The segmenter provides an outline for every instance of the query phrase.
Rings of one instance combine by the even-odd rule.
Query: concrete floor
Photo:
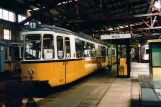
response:
[[[53,93],[47,97],[40,100],[36,102],[39,107],[138,107],[140,106],[139,99],[139,84],[137,80],[138,79],[138,75],[149,75],[149,67],[148,63],[140,63],[132,62],[131,71],[131,78],[125,78],[127,79],[116,78],[116,65],[111,72],[107,71],[107,69],[96,72],[89,76],[69,86],[57,91]]]

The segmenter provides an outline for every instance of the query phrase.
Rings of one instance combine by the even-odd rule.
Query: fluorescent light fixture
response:
[[[59,5],[61,5],[61,3],[56,4]]]
[[[27,11],[29,12],[33,10],[28,9]]]
[[[39,10],[39,8],[35,8],[32,10]]]

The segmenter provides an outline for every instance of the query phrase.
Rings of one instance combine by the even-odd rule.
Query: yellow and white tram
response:
[[[44,25],[40,25],[33,21],[34,22],[30,22],[29,26],[23,29],[22,34],[24,42],[24,51],[22,63],[22,80],[24,81],[37,82],[44,82],[48,83],[51,87],[57,86],[69,83],[81,78],[95,71],[108,65],[108,60],[107,51],[108,49],[104,43],[91,37],[84,34],[78,34],[68,30],[62,28]]]

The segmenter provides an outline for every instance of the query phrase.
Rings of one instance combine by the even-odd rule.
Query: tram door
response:
[[[73,76],[73,72],[72,70],[74,69],[71,69],[72,64],[70,63],[73,61],[70,61],[71,57],[71,42],[70,37],[69,37],[65,35],[61,35],[57,36],[57,55],[59,60],[60,58],[60,61],[58,65],[57,64],[55,68],[59,69],[59,71],[57,72],[59,72],[57,77],[59,78],[59,83],[62,84],[70,82]]]
[[[56,38],[57,51],[56,54],[57,52],[58,61],[56,65],[55,66],[55,70],[57,70],[56,74],[58,79],[59,84],[62,85],[60,84],[65,84],[66,83],[66,79],[64,78],[66,78],[65,67],[65,57],[64,52],[65,48],[64,43],[64,36],[59,34]]]
[[[65,39],[64,43],[65,47],[64,49],[65,59],[65,77],[66,83],[68,83],[72,81],[73,77],[73,69],[74,71],[73,66],[73,61],[69,60],[71,59],[71,41],[70,37],[66,36],[64,36],[64,41]]]
[[[130,56],[129,45],[117,45],[117,76],[120,77],[130,77],[130,71],[129,66],[130,68],[130,62],[129,64],[130,60],[129,62],[130,58]]]

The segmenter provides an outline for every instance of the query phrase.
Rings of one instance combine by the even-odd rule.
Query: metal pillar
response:
[[[131,51],[130,44],[130,39],[125,39],[127,40],[117,40],[116,48],[117,56],[117,77],[120,78],[120,77],[123,78],[121,77],[126,78],[130,78],[131,66],[131,60],[130,49]],[[126,60],[126,64],[122,66],[124,66],[124,68],[123,73],[125,73],[125,74],[121,74],[120,76],[119,72],[120,74],[120,69],[119,69],[121,62],[120,63],[120,58],[125,58]],[[119,51],[122,50],[121,46],[124,45],[126,49],[125,53],[126,51],[126,56],[123,56],[122,52]]]
[[[4,69],[5,63],[5,59],[4,46],[0,46],[0,72],[5,72],[5,67]]]

